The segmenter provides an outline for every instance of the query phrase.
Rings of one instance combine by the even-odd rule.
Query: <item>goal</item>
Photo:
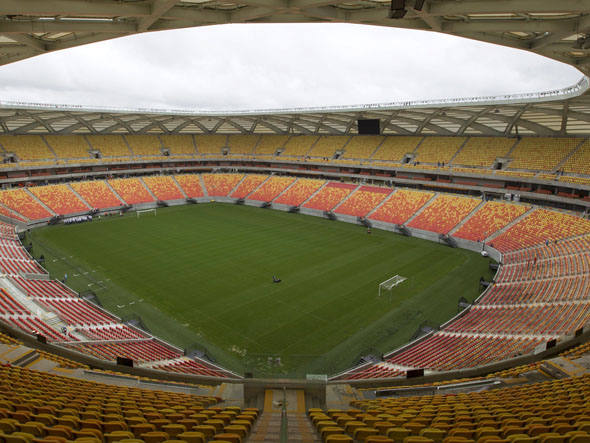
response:
[[[149,213],[153,212],[154,216],[157,215],[156,208],[151,208],[153,209],[136,210],[137,218],[138,218],[143,214]]]
[[[382,293],[386,293],[391,294],[392,289],[404,281],[407,280],[404,276],[396,275],[380,283],[379,285],[378,294],[380,298],[382,294]]]

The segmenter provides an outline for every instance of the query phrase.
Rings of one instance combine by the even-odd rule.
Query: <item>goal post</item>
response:
[[[153,212],[154,216],[158,214],[157,213],[156,208],[153,208],[149,209],[137,210],[136,213],[137,218],[138,218],[143,214],[145,214]]]
[[[378,292],[378,296],[381,297],[383,292],[391,294],[392,289],[404,281],[408,279],[407,278],[399,275],[396,275],[384,281],[379,284]]]

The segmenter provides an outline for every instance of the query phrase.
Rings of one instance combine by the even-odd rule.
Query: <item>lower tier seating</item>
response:
[[[172,178],[168,176],[152,176],[150,177],[144,177],[143,181],[157,199],[162,201],[171,200],[177,200],[184,199],[184,197]]]
[[[37,201],[23,189],[12,189],[10,190],[0,191],[0,203],[15,211],[30,220],[38,220],[52,217],[52,214],[48,211]]]
[[[154,202],[154,199],[138,178],[129,178],[127,179],[117,179],[107,181],[110,185],[125,202],[126,204],[131,205],[150,202]]]
[[[472,334],[474,335],[459,334],[441,331],[430,336],[417,344],[386,359],[388,363],[400,366],[444,370],[480,366],[492,362],[530,352],[538,345],[546,340],[539,338],[513,338],[509,336]]]
[[[93,208],[102,209],[119,207],[123,204],[113,193],[104,181],[100,180],[95,181],[81,182],[75,182],[71,183],[72,188]]]
[[[32,187],[28,189],[42,202],[54,212],[59,215],[63,215],[86,212],[90,209],[70,190],[70,188],[66,185],[52,185],[46,186]]]
[[[70,343],[67,346],[80,352],[92,355],[98,358],[110,361],[115,361],[117,357],[125,357],[140,362],[148,362],[178,358],[182,354],[165,346],[158,341],[151,339],[141,341],[125,342],[93,343],[80,344]]]
[[[379,221],[396,224],[402,224],[407,221],[434,196],[434,193],[399,189],[398,188],[373,214],[369,215],[369,219]]]
[[[299,178],[294,185],[287,190],[274,201],[274,203],[292,206],[299,206],[305,202],[308,198],[325,184],[325,181],[312,179]]]
[[[267,180],[254,192],[248,196],[248,199],[266,202],[270,202],[291,185],[296,179],[292,177],[284,177],[272,176]]]
[[[383,188],[367,186],[362,186],[357,190],[342,204],[337,208],[336,213],[360,217],[364,217],[367,215],[381,203],[391,192],[391,190],[387,188]]]
[[[587,234],[590,230],[590,221],[568,214],[542,209],[537,209],[528,215],[522,220],[508,229],[507,231],[492,239],[491,244],[497,249],[503,252],[520,249],[544,242],[549,242],[579,235]]]
[[[230,192],[234,189],[244,176],[243,174],[203,174],[202,178],[209,196],[228,196]]]
[[[499,202],[486,202],[470,219],[453,234],[453,236],[474,241],[482,241],[494,233],[506,226],[517,218],[525,213],[530,207],[522,205],[518,205]]]
[[[325,211],[330,211],[333,209],[357,187],[356,185],[332,182],[329,182],[316,194],[303,205],[304,208],[315,209]]]
[[[250,194],[264,182],[268,177],[267,175],[247,175],[244,179],[231,194],[229,197],[238,199],[245,198]]]
[[[177,175],[174,177],[176,181],[181,187],[188,198],[196,198],[203,197],[204,193],[200,182],[199,175],[186,174],[184,175]]]
[[[446,195],[439,195],[436,199],[429,204],[421,213],[408,224],[408,226],[419,229],[435,232],[442,234],[446,234],[456,226],[472,211],[482,202],[476,199]]]

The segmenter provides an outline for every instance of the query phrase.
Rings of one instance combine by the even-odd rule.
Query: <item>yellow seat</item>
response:
[[[367,437],[377,435],[380,433],[377,429],[368,427],[362,427],[355,430],[353,435],[355,440],[364,441]]]
[[[344,430],[340,427],[334,426],[329,427],[323,428],[320,434],[322,439],[325,440],[328,436],[332,435],[336,435],[343,434]]]
[[[376,435],[372,436],[368,436],[365,440],[365,443],[394,443],[393,440],[385,436],[381,435]]]
[[[216,432],[216,428],[214,426],[206,425],[199,425],[194,427],[193,426],[193,431],[199,432],[203,433],[206,437],[206,439],[210,439],[214,436]]]
[[[218,441],[225,441],[231,443],[242,443],[242,439],[239,434],[232,433],[228,433],[224,432],[222,433],[217,434],[213,437]]]
[[[431,439],[437,443],[443,442],[442,441],[446,435],[446,432],[442,430],[434,428],[425,428],[420,431],[420,436],[422,436]]]
[[[411,435],[411,430],[405,428],[395,427],[388,430],[386,436],[392,439],[396,442],[401,442],[407,437]]]
[[[188,431],[181,434],[177,435],[178,438],[188,443],[206,443],[206,435],[201,432],[192,431]]]
[[[325,443],[334,443],[353,442],[353,440],[350,436],[343,434],[332,434],[334,435],[330,435],[325,439]]]
[[[104,438],[106,443],[110,443],[117,442],[124,439],[131,439],[135,436],[129,431],[117,430],[110,433],[108,433],[104,434]]]
[[[231,433],[238,434],[242,439],[246,437],[248,433],[248,431],[246,427],[242,425],[239,425],[231,424],[224,427],[224,433]]]
[[[160,443],[164,441],[169,439],[169,435],[167,433],[160,431],[151,431],[140,435],[141,439],[145,441],[145,443]]]

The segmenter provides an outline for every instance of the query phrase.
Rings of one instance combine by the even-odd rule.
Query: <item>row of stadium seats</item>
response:
[[[530,246],[545,240],[565,238],[587,232],[590,222],[571,215],[543,209],[530,210],[530,206],[498,202],[482,202],[478,199],[418,191],[364,186],[358,187],[352,184],[279,176],[230,174],[211,174],[160,176],[74,183],[70,185],[55,185],[0,191],[0,204],[30,220],[49,218],[54,214],[71,215],[95,208],[115,208],[127,204],[153,203],[157,200],[181,200],[186,197],[225,196],[271,202],[274,198],[278,204],[301,205],[305,208],[328,211],[359,217],[367,217],[371,220],[397,224],[406,224],[410,227],[475,241],[491,238],[492,245],[503,252]],[[501,232],[506,226],[519,221],[509,228],[509,232]]]
[[[308,416],[324,442],[343,442],[364,441],[368,443],[438,443],[483,442],[546,443],[584,443],[590,440],[590,413],[586,399],[589,394],[590,376],[583,375],[560,380],[554,380],[479,392],[461,393],[457,395],[418,395],[410,397],[395,397],[351,401],[351,408],[322,410],[318,408],[308,410]]]
[[[273,156],[292,160],[327,161],[337,164],[371,164],[383,166],[400,166],[406,155],[411,155],[408,167],[415,165],[427,169],[454,166],[460,172],[491,173],[495,160],[501,158],[509,161],[508,168],[516,176],[535,176],[530,171],[550,171],[561,170],[574,179],[580,179],[576,174],[590,175],[590,141],[582,138],[562,137],[525,137],[521,139],[493,137],[387,136],[352,136],[216,135],[70,135],[64,136],[16,135],[2,135],[0,139],[0,152],[17,155],[19,166],[34,166],[54,164],[116,162],[140,158],[153,159],[181,158],[203,156],[208,157],[219,156],[225,153],[229,158],[269,158]],[[539,177],[553,180],[560,177],[545,175]],[[15,163],[7,162],[2,166],[10,168]],[[94,152],[99,152],[102,158],[96,158]],[[166,149],[169,155],[163,155]]]
[[[259,415],[258,409],[233,406],[218,407],[220,398],[216,397],[104,384],[7,365],[0,367],[0,377],[3,381],[0,391],[0,438],[8,443],[31,443],[39,441],[111,442],[122,441],[144,443],[157,443],[168,440],[183,441],[190,443],[204,443],[208,441],[219,441],[240,442],[248,436]]]

